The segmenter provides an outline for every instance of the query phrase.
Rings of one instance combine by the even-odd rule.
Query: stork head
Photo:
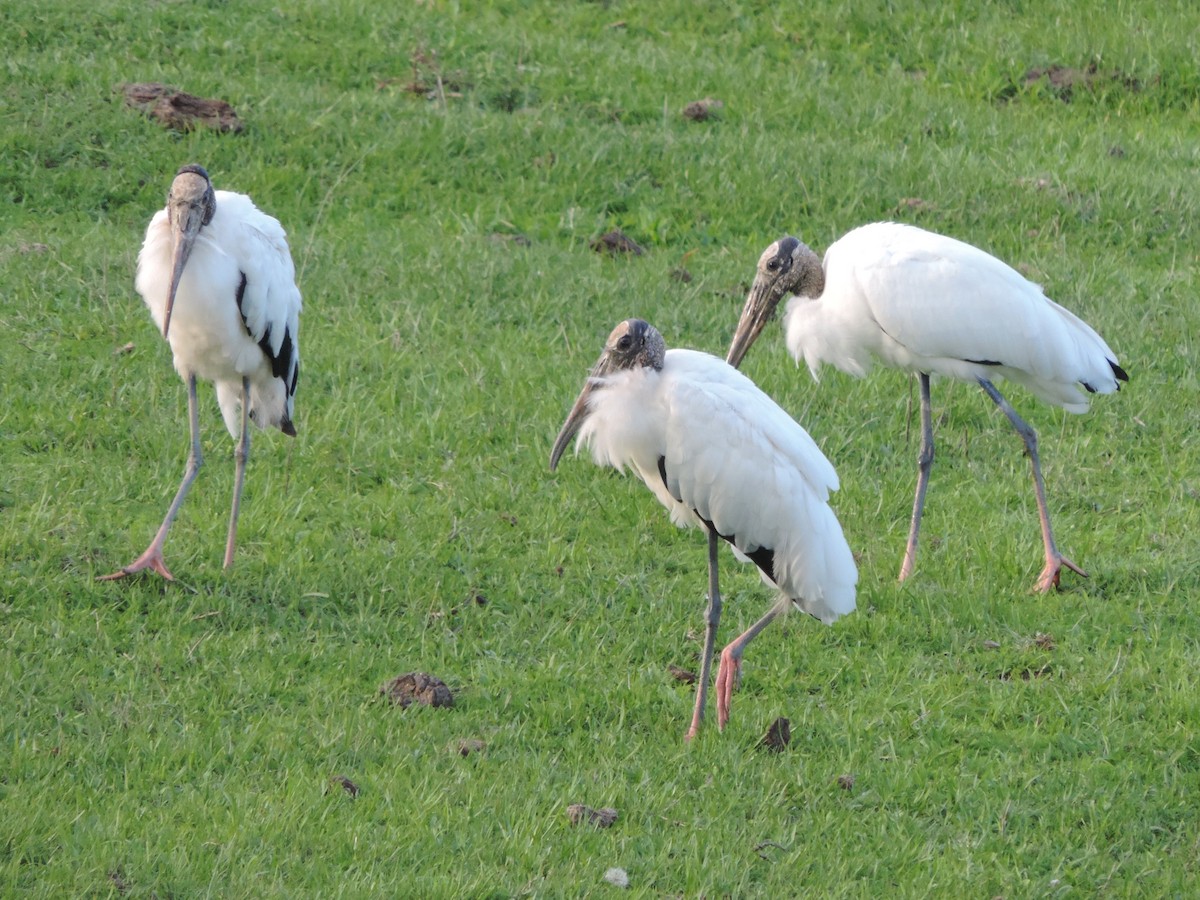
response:
[[[819,296],[824,288],[824,276],[819,259],[811,249],[794,237],[786,236],[771,244],[761,255],[756,268],[756,273],[726,359],[729,364],[737,367],[766,324],[774,317],[779,302],[791,293],[814,297]]]
[[[654,327],[639,319],[630,319],[622,322],[613,330],[606,341],[604,351],[592,369],[580,394],[574,404],[555,441],[550,458],[550,467],[553,472],[567,446],[580,429],[590,413],[589,400],[595,390],[603,387],[605,377],[617,372],[639,368],[662,369],[666,350],[664,339]]]
[[[168,196],[167,209],[172,236],[172,271],[163,326],[164,337],[168,336],[173,306],[180,279],[200,229],[210,223],[215,212],[215,194],[207,172],[200,165],[190,164],[180,168],[172,183]]]

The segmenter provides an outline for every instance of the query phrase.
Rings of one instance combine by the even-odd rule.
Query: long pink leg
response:
[[[149,568],[169,581],[175,579],[166,566],[163,555],[163,546],[170,528],[202,464],[202,456],[199,435],[196,377],[193,373],[188,379],[188,405],[191,446],[183,478],[175,497],[157,533],[149,546],[135,561],[113,573],[100,577],[100,581],[115,580]]]
[[[915,562],[919,532],[928,483],[934,457],[934,451],[929,374],[919,373],[921,408],[921,422],[922,426],[921,445],[918,457],[918,477],[909,534],[906,549],[898,580],[903,581],[912,574]]]
[[[232,566],[235,549],[237,525],[246,466],[249,455],[250,443],[249,414],[249,379],[243,376],[242,385],[241,433],[234,452],[235,460],[235,482],[231,514],[224,560],[224,569],[228,570]]]
[[[730,717],[732,693],[740,678],[741,661],[745,648],[758,634],[787,608],[786,603],[781,600],[764,616],[722,650],[715,686],[717,700],[718,728],[722,731]]]
[[[1017,413],[990,381],[980,378],[979,382],[982,388],[1008,418],[1024,443],[1031,462],[1045,552],[1046,562],[1034,589],[1043,593],[1059,585],[1061,567],[1066,567],[1084,577],[1088,574],[1058,551],[1053,535],[1046,502],[1044,485],[1037,448],[1037,437],[1035,432]]]
[[[706,629],[701,671],[698,680],[693,718],[684,739],[690,740],[698,734],[703,719],[715,642],[722,606],[718,583],[718,536],[714,527],[709,526],[709,601],[705,617]]]

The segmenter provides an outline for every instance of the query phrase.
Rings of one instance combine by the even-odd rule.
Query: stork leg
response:
[[[237,525],[246,467],[250,451],[249,406],[249,382],[247,377],[242,378],[241,428],[239,440],[235,446],[235,480],[230,521],[223,566],[226,571],[232,566],[235,550]]]
[[[715,685],[719,730],[723,730],[730,717],[731,702],[733,690],[740,682],[742,656],[747,645],[764,629],[787,608],[787,601],[780,601],[772,609],[722,650]]]
[[[934,457],[934,449],[929,374],[919,373],[921,408],[921,444],[918,457],[918,477],[909,534],[906,549],[899,576],[899,581],[904,581],[913,571],[917,549],[918,537],[928,483]]]
[[[162,523],[150,545],[134,562],[113,573],[100,577],[100,581],[115,580],[150,568],[169,581],[175,579],[166,566],[163,555],[163,546],[170,528],[202,464],[202,457],[199,433],[196,375],[192,374],[188,378],[188,406],[191,446],[183,479]]]
[[[1057,548],[1053,535],[1045,497],[1045,492],[1038,454],[1036,432],[1020,416],[989,380],[980,378],[979,383],[985,392],[1008,418],[1024,443],[1031,462],[1045,552],[1046,563],[1035,586],[1036,591],[1045,592],[1059,585],[1061,567],[1065,566],[1083,577],[1088,577],[1086,572],[1061,554]]]
[[[709,544],[709,600],[705,618],[706,628],[701,671],[697,683],[697,689],[692,722],[685,736],[685,740],[690,740],[697,735],[703,718],[716,636],[722,605],[718,582],[718,536],[715,528],[710,526],[708,530]]]

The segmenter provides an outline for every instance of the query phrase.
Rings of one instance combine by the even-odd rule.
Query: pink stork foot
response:
[[[1070,560],[1060,554],[1048,555],[1046,563],[1035,586],[1035,591],[1045,593],[1059,586],[1061,569],[1065,567],[1085,578],[1090,576]]]
[[[722,732],[730,717],[731,704],[733,691],[740,683],[740,654],[735,655],[727,646],[721,653],[717,674],[714,687],[716,698],[718,729]]]
[[[113,573],[100,577],[98,581],[106,581],[115,580],[132,575],[149,568],[168,581],[174,581],[174,577],[166,566],[161,549],[152,545],[137,560]]]

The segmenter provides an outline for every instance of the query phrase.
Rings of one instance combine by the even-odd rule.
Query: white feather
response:
[[[597,464],[632,469],[670,512],[672,520],[680,526],[704,527],[701,518],[711,520],[720,535],[730,538],[740,558],[763,547],[774,550],[774,581],[762,577],[799,607],[828,624],[855,609],[856,564],[828,499],[839,483],[834,469],[807,432],[743,374],[710,355],[688,350],[667,350],[661,372],[642,367],[604,377],[589,399],[589,414],[579,432],[578,446],[589,447]],[[658,459],[664,458],[668,484],[663,483]]]
[[[1118,386],[1111,364],[1117,359],[1106,343],[1087,323],[1045,296],[1042,289],[1002,261],[969,244],[901,223],[874,223],[853,230],[829,247],[824,258],[825,290],[819,299],[792,297],[784,319],[788,349],[798,361],[806,361],[815,378],[821,363],[829,363],[854,376],[866,375],[875,359],[901,370],[943,375],[966,381],[1002,376],[1022,385],[1047,402],[1079,414],[1088,409],[1088,397],[1079,387],[1083,382],[1099,393],[1112,393]]]
[[[277,426],[292,418],[294,381],[299,358],[298,329],[301,299],[284,230],[276,219],[261,212],[246,195],[216,190],[216,210],[211,222],[200,230],[178,286],[168,338],[177,372],[186,380],[190,374],[215,382],[220,409],[231,436],[240,432],[240,400],[243,375],[251,381],[251,415],[259,427]],[[135,285],[161,332],[171,276],[171,229],[165,208],[152,217],[139,257]],[[292,367],[278,378],[259,342],[269,330],[271,352],[278,356],[286,333],[293,344]],[[240,310],[236,297],[243,273],[246,280]]]

